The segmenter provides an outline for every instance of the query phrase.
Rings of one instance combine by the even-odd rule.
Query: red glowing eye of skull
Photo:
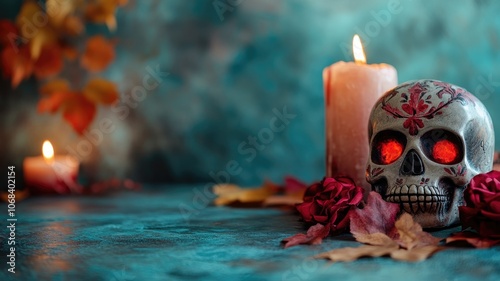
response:
[[[397,160],[401,155],[403,151],[403,145],[398,141],[394,139],[389,139],[380,143],[379,147],[380,155],[380,159],[383,165],[384,164],[389,164]]]
[[[457,145],[452,142],[448,140],[439,140],[441,141],[436,142],[432,150],[432,155],[436,162],[443,164],[448,164],[454,162],[458,155],[458,149]]]

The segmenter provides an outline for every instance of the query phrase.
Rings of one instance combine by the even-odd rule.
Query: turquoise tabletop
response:
[[[0,280],[138,280],[316,280],[496,280],[500,280],[500,247],[485,249],[452,249],[440,252],[425,261],[417,263],[397,262],[386,258],[364,259],[349,263],[333,263],[310,258],[318,253],[340,247],[360,245],[348,235],[326,239],[323,244],[314,246],[301,246],[284,249],[280,246],[280,240],[305,229],[295,213],[278,209],[260,209],[217,207],[208,204],[214,197],[201,186],[186,185],[150,187],[138,192],[115,193],[104,197],[53,197],[31,198],[17,204],[16,241],[16,260],[15,275],[7,271],[8,266],[3,260],[1,267]],[[2,231],[1,258],[6,261],[7,249],[7,231]],[[454,228],[433,233],[437,236],[444,237],[459,228]],[[2,214],[4,224],[7,218]]]

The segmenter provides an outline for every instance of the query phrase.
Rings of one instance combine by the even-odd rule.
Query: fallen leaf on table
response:
[[[470,231],[463,231],[456,233],[452,234],[450,237],[446,238],[446,243],[452,245],[456,245],[462,243],[464,243],[470,246],[477,248],[488,248],[498,244],[500,244],[500,239],[485,238],[480,236],[478,233]]]
[[[398,243],[403,247],[410,250],[416,247],[421,247],[433,245],[438,245],[441,239],[433,236],[429,233],[423,231],[421,226],[413,220],[412,216],[407,213],[403,213],[397,221],[396,220],[395,226],[399,234]]]
[[[370,192],[365,205],[363,209],[356,209],[350,212],[350,230],[354,237],[358,237],[363,235],[377,233],[383,233],[391,238],[395,238],[398,235],[394,225],[400,208],[398,204],[390,203],[383,200],[380,194],[373,192]]]
[[[368,233],[370,234],[365,234],[359,235],[355,237],[358,242],[375,246],[393,245],[396,242],[384,233]]]
[[[334,262],[347,262],[354,261],[360,258],[365,257],[379,257],[389,255],[393,252],[398,250],[399,246],[395,243],[385,246],[379,246],[365,245],[358,247],[349,247],[337,249],[332,250],[315,256],[315,258],[322,259],[328,259]]]
[[[267,198],[277,192],[277,188],[273,183],[265,182],[263,186],[255,188],[242,188],[236,185],[232,184],[224,184],[214,185],[213,190],[214,194],[218,196],[214,201],[214,204],[218,206],[231,204],[236,203],[261,203]]]
[[[364,257],[372,257],[389,256],[393,259],[403,261],[415,262],[424,260],[432,256],[435,252],[445,249],[438,245],[441,239],[435,237],[428,233],[423,231],[421,226],[413,220],[411,215],[404,213],[396,220],[395,220],[399,210],[399,205],[385,202],[378,193],[370,192],[367,203],[363,209],[358,209],[351,211],[351,232],[357,241],[369,245],[366,245],[355,248],[350,247],[337,249],[318,255],[317,258],[325,258],[335,261],[352,261]]]
[[[308,186],[297,179],[289,176],[285,178],[285,183],[282,189],[283,194],[272,195],[264,200],[263,205],[266,206],[294,206],[299,203],[302,203],[303,201],[304,194]]]
[[[330,224],[324,225],[318,223],[317,225],[311,226],[308,230],[306,234],[300,233],[284,239],[282,241],[284,244],[284,248],[295,246],[301,244],[305,244],[314,245],[322,243],[322,239],[328,236],[330,232]]]
[[[411,250],[401,249],[394,251],[390,254],[391,258],[395,260],[414,262],[422,261],[428,258],[437,252],[444,249],[444,247],[433,245],[426,246],[413,248]]]

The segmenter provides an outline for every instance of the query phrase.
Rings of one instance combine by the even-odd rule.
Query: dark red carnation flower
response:
[[[304,202],[297,205],[297,209],[300,213],[304,221],[313,224],[319,223],[323,225],[329,224],[332,233],[339,232],[346,229],[349,224],[348,212],[352,206],[357,206],[363,199],[363,189],[355,185],[352,179],[345,177],[338,177],[336,178],[325,178],[321,182],[314,184],[307,188],[304,197]]]

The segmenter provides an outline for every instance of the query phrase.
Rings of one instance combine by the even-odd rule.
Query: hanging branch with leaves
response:
[[[91,78],[82,89],[78,89],[77,77],[73,77],[68,81],[57,77],[65,67],[65,61],[72,62],[79,60],[80,67],[92,74],[105,70],[115,58],[115,43],[101,35],[97,35],[90,37],[85,36],[85,23],[104,24],[113,32],[117,27],[115,15],[117,8],[126,4],[127,0],[46,0],[44,5],[41,1],[25,0],[14,22],[6,19],[0,20],[0,66],[3,76],[10,80],[12,88],[18,87],[21,82],[32,77],[45,83],[40,89],[41,98],[37,107],[40,113],[55,113],[60,111],[65,121],[69,123],[78,134],[83,134],[95,117],[97,110],[97,105],[109,106],[117,101],[119,96],[117,86],[113,82],[100,78]],[[81,41],[85,40],[84,48],[80,50],[75,42]]]

